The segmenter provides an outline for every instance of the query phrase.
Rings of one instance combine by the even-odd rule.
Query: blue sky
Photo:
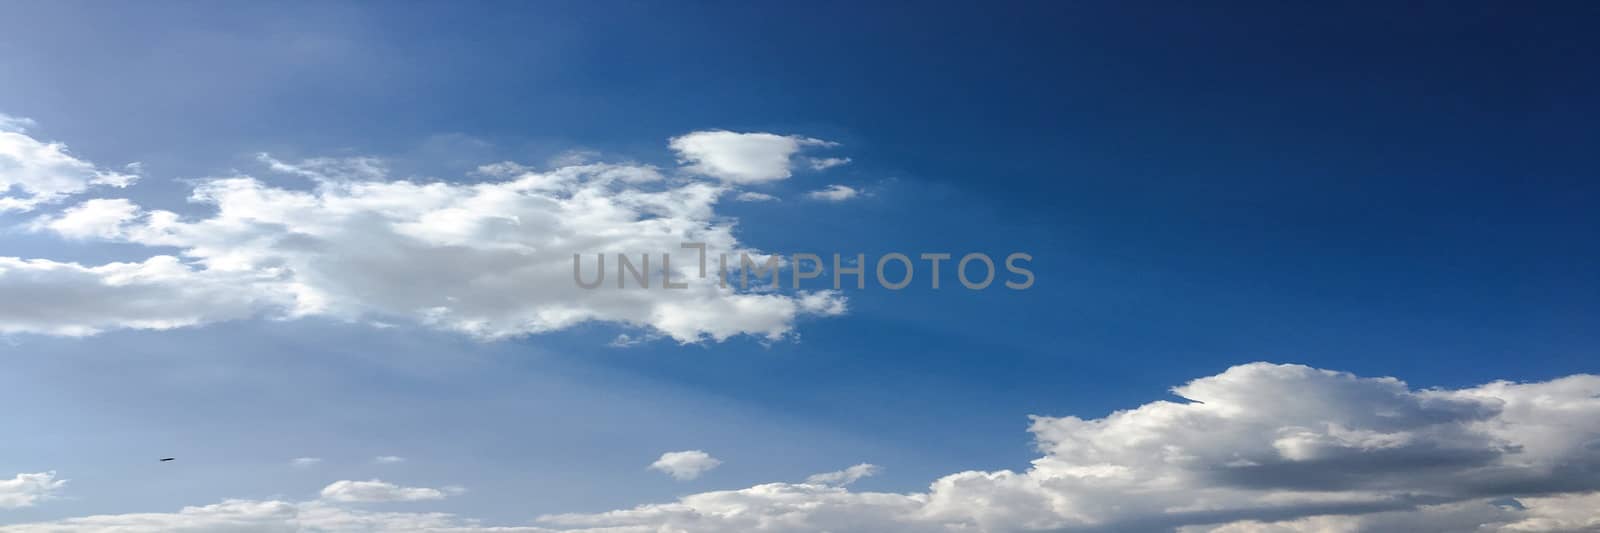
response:
[[[21,136],[68,145],[71,155],[106,170],[140,162],[135,185],[91,188],[27,210],[0,212],[0,256],[93,265],[191,253],[205,244],[66,237],[37,225],[88,199],[118,199],[200,221],[217,209],[188,199],[208,179],[250,175],[276,191],[313,191],[314,181],[273,169],[266,158],[304,169],[318,158],[380,157],[391,180],[491,183],[479,166],[509,160],[543,172],[572,157],[661,171],[670,188],[691,179],[730,188],[705,225],[726,225],[739,245],[776,253],[1030,253],[1037,283],[1028,290],[962,290],[946,270],[942,288],[844,290],[844,313],[800,313],[776,340],[750,334],[683,344],[650,326],[600,319],[489,340],[448,328],[354,312],[233,314],[174,329],[113,328],[83,337],[18,330],[3,339],[1,474],[53,471],[70,483],[47,502],[0,510],[0,525],[129,512],[168,512],[229,498],[301,500],[334,481],[380,479],[408,487],[465,487],[464,494],[393,509],[443,511],[508,525],[555,513],[590,513],[828,472],[866,461],[882,469],[851,488],[909,494],[954,471],[1026,470],[1041,453],[1029,439],[1029,415],[1098,417],[1173,397],[1168,388],[1259,360],[1404,379],[1414,389],[1462,390],[1496,380],[1539,382],[1594,371],[1600,303],[1596,166],[1596,8],[1576,3],[1324,7],[1242,2],[1222,7],[1096,3],[969,4],[369,3],[229,4],[21,4],[0,21],[0,114],[31,119]],[[792,176],[746,186],[691,171],[667,140],[714,129],[829,141],[792,153]],[[704,449],[723,464],[687,482],[646,470],[662,452]],[[14,291],[1,318],[32,321],[24,301],[61,289],[0,284]],[[835,183],[861,193],[842,202],[806,198]],[[732,202],[738,190],[771,194],[781,201]],[[848,157],[849,163],[817,171],[804,161]],[[394,290],[426,293],[427,279],[409,279]],[[650,341],[612,347],[619,333]]]

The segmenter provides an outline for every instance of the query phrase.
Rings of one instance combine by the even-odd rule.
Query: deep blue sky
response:
[[[867,487],[910,491],[951,470],[1026,467],[1026,414],[1097,416],[1163,397],[1167,387],[1247,361],[1297,362],[1440,387],[1594,372],[1600,329],[1599,197],[1600,4],[1544,2],[1536,15],[1512,3],[1446,2],[1328,7],[1240,1],[1221,6],[1068,2],[984,6],[842,2],[817,4],[619,2],[290,4],[64,3],[17,5],[0,22],[0,112],[36,119],[43,134],[98,162],[144,161],[149,178],[132,193],[145,205],[181,208],[187,185],[179,180],[242,169],[257,151],[292,156],[371,154],[393,158],[404,172],[449,177],[489,160],[540,160],[575,147],[671,165],[665,138],[706,127],[800,134],[837,141],[854,161],[841,175],[876,194],[848,205],[728,205],[743,241],[775,251],[1032,252],[1038,283],[1031,291],[853,291],[848,316],[802,322],[800,342],[606,348],[616,329],[598,326],[486,345],[443,333],[400,333],[332,323],[233,323],[176,332],[121,332],[88,339],[23,338],[1,351],[0,404],[27,399],[48,407],[0,425],[44,432],[37,440],[0,439],[0,467],[113,472],[123,447],[185,442],[187,456],[259,456],[259,466],[177,482],[139,497],[169,507],[258,490],[232,476],[257,476],[300,452],[241,428],[228,412],[260,417],[259,430],[372,456],[383,441],[439,453],[437,472],[476,471],[468,486],[548,480],[536,510],[521,500],[450,502],[489,517],[624,506],[686,490],[664,481],[632,482],[655,452],[688,447],[714,448],[729,464],[694,489],[734,486],[872,461],[889,469]],[[55,242],[16,232],[0,235],[4,254],[90,260],[125,257],[118,247]],[[90,431],[108,413],[155,433]],[[325,401],[354,407],[344,415],[293,415]],[[220,393],[260,381],[259,397],[222,399]],[[407,432],[425,423],[460,424],[453,433]],[[217,380],[171,378],[178,368]]]

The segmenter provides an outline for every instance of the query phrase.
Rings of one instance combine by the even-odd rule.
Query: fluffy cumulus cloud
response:
[[[368,481],[358,481],[344,480],[335,482],[325,487],[320,494],[323,500],[333,502],[399,502],[433,500],[445,498],[445,491],[423,487],[405,487],[375,479]]]
[[[1302,366],[1253,363],[1174,388],[1181,400],[1157,401],[1099,418],[1035,417],[1030,428],[1041,454],[1026,470],[964,471],[935,480],[925,491],[905,494],[850,490],[842,485],[875,471],[869,464],[815,476],[802,483],[772,483],[741,489],[690,494],[675,501],[608,512],[548,515],[519,528],[493,529],[449,515],[365,512],[337,507],[325,501],[300,504],[236,501],[169,514],[108,516],[0,528],[1,532],[178,530],[251,512],[268,516],[239,531],[279,531],[291,525],[325,531],[516,531],[610,533],[834,532],[838,533],[1077,531],[1162,531],[1236,533],[1400,531],[1433,532],[1594,532],[1600,523],[1600,376],[1578,375],[1537,383],[1498,382],[1462,389],[1414,389],[1394,378],[1368,378]],[[168,528],[117,529],[113,526],[157,523]]]
[[[807,148],[833,147],[835,143],[807,137],[778,135],[769,133],[742,133],[717,130],[695,132],[671,139],[669,145],[686,165],[686,170],[734,184],[749,184],[778,181],[791,177],[796,154]],[[818,170],[846,163],[847,159],[808,160],[811,166]]]
[[[0,291],[10,296],[0,303],[0,332],[85,335],[118,328],[162,329],[251,317],[288,318],[319,316],[349,321],[410,322],[491,339],[549,332],[592,321],[615,323],[687,343],[749,335],[775,340],[787,336],[801,317],[842,314],[844,298],[835,292],[776,293],[738,290],[715,283],[715,257],[709,277],[700,277],[699,251],[681,245],[702,242],[710,254],[752,251],[732,236],[733,221],[714,212],[728,186],[705,180],[666,181],[655,167],[585,162],[541,171],[507,163],[486,166],[472,182],[392,180],[382,162],[370,159],[319,159],[288,164],[262,155],[267,177],[239,175],[197,181],[190,200],[208,209],[198,217],[144,207],[125,199],[92,199],[34,219],[27,227],[63,238],[144,245],[153,251],[149,258],[97,265],[0,256]],[[616,286],[625,277],[617,254],[628,254],[633,267],[650,281],[650,289],[639,288],[630,271],[627,289]],[[600,288],[583,288],[573,279],[579,265],[587,282],[606,275]],[[687,288],[663,288],[663,272]],[[13,176],[12,169],[0,168],[0,176]]]
[[[664,453],[648,468],[665,473],[678,480],[694,480],[704,473],[715,468],[722,462],[701,450],[688,450]]]
[[[0,479],[0,509],[12,509],[32,506],[43,500],[51,498],[58,494],[66,484],[66,480],[57,479],[55,472],[42,472],[40,473],[21,473],[16,475],[11,479]]]
[[[833,184],[822,189],[813,191],[806,193],[807,198],[824,201],[837,202],[848,200],[857,197],[861,195],[861,191],[855,188],[843,185]]]
[[[0,213],[11,211],[29,211],[42,204],[54,202],[99,186],[126,187],[137,179],[133,166],[127,171],[108,170],[76,157],[61,143],[42,141],[30,135],[27,129],[34,124],[31,120],[0,114]]]

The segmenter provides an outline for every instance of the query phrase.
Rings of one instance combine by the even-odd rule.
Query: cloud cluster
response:
[[[1251,527],[1319,529],[1305,525],[1366,519],[1411,520],[1425,524],[1444,514],[1499,508],[1488,529],[1518,530],[1554,520],[1600,484],[1600,376],[1581,375],[1535,384],[1496,383],[1463,390],[1413,390],[1393,378],[1368,378],[1300,366],[1257,363],[1239,366],[1173,389],[1189,402],[1158,401],[1098,419],[1035,417],[1030,429],[1043,455],[1025,471],[970,471],[945,476],[921,494],[852,493],[820,483],[764,485],[743,490],[694,495],[675,502],[601,514],[549,516],[548,523],[579,528],[605,527],[697,531],[1171,531],[1175,529],[1249,531]],[[1490,503],[1503,498],[1519,498],[1521,509]],[[812,479],[820,482],[849,476],[841,473]],[[1444,524],[1433,531],[1461,530]]]
[[[261,160],[277,179],[238,175],[197,181],[190,200],[210,209],[199,217],[146,208],[126,199],[93,199],[32,220],[31,230],[70,239],[127,243],[149,247],[154,255],[141,260],[95,265],[0,256],[0,333],[86,335],[117,328],[163,329],[252,317],[288,318],[322,316],[341,320],[416,323],[488,339],[550,332],[593,321],[621,324],[686,343],[749,335],[775,340],[787,336],[801,317],[842,314],[845,299],[835,292],[772,293],[741,292],[700,277],[694,251],[681,248],[685,242],[703,243],[715,253],[755,252],[733,238],[733,221],[714,212],[729,187],[709,180],[669,180],[649,165],[582,163],[540,171],[505,162],[480,168],[481,179],[468,183],[392,179],[381,161],[370,159],[318,159],[288,164],[263,155]],[[755,138],[729,141],[721,132],[703,132],[674,140],[711,173],[744,176],[768,171],[769,157],[755,155],[771,138],[800,147],[821,142],[767,134],[730,134]],[[609,257],[610,280],[622,279],[618,254],[654,260],[643,272],[655,281],[651,289],[582,288],[574,281],[575,257],[586,257],[592,270],[600,253]],[[110,179],[86,163],[59,163],[64,152],[18,133],[7,133],[10,145],[37,145],[19,169],[0,167],[0,179],[35,182],[35,168],[79,168],[79,183]],[[662,253],[672,253],[671,278],[690,284],[684,289],[662,289]],[[37,186],[25,189],[52,198],[72,188]]]
[[[97,186],[126,187],[137,179],[136,173],[108,170],[73,156],[62,143],[41,141],[27,134],[25,129],[33,125],[32,121],[0,114],[0,213],[11,211],[29,211],[42,204],[54,202]]]
[[[675,501],[608,512],[548,515],[517,531],[603,532],[784,533],[827,531],[838,533],[1074,531],[1165,531],[1235,533],[1376,531],[1459,532],[1594,531],[1600,524],[1600,375],[1578,375],[1537,383],[1498,382],[1457,390],[1414,389],[1394,378],[1368,378],[1302,366],[1252,363],[1172,389],[1183,401],[1157,401],[1100,418],[1034,417],[1031,429],[1041,454],[1026,471],[966,471],[939,478],[924,492],[905,494],[852,491],[842,486],[876,470],[869,465],[813,476],[804,483],[771,483],[743,489],[691,494]],[[292,508],[300,523],[334,531],[358,531],[386,519],[385,530],[490,531],[471,521],[439,514],[373,514],[330,507],[325,503],[224,502],[228,510]],[[190,508],[173,515],[137,515],[141,520],[200,521],[225,511]],[[69,522],[0,528],[17,532],[64,530]],[[134,523],[135,518],[94,517],[100,523]],[[249,531],[274,531],[271,520]]]
[[[43,472],[39,473],[21,473],[16,475],[11,479],[0,479],[0,509],[12,509],[32,506],[43,500],[53,497],[64,488],[66,480],[57,479],[55,472]]]
[[[664,453],[648,468],[665,473],[678,480],[694,480],[704,473],[715,468],[722,462],[702,450],[688,450]]]

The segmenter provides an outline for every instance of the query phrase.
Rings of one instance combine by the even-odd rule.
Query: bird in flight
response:
[[[163,458],[158,461],[162,462],[167,462],[175,460],[175,458],[169,457],[167,458]]]

